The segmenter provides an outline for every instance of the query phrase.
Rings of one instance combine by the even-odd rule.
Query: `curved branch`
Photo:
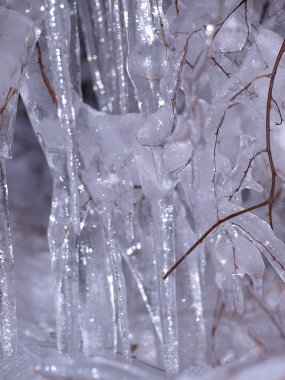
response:
[[[276,181],[276,173],[273,160],[271,148],[270,123],[270,117],[272,96],[274,83],[279,64],[283,55],[285,51],[285,39],[284,39],[274,64],[272,72],[270,76],[270,80],[268,94],[267,98],[266,113],[266,150],[270,167],[271,173],[271,186],[270,193],[267,200],[240,211],[231,214],[219,220],[210,227],[176,262],[163,276],[162,279],[165,280],[186,258],[194,249],[198,246],[218,227],[222,224],[236,217],[255,210],[261,208],[265,206],[269,206],[269,223],[272,229],[273,228],[272,217],[272,208],[274,201],[274,197]]]

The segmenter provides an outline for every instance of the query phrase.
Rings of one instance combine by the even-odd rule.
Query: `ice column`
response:
[[[6,179],[6,173],[5,158],[11,158],[12,152],[12,146],[18,99],[19,89],[37,37],[37,31],[33,28],[33,24],[29,19],[17,12],[0,7],[0,50],[2,57],[0,64],[1,73],[0,86],[0,186],[0,284],[0,332],[2,353],[5,358],[16,353],[17,347],[16,311],[14,289],[12,244],[11,241],[9,221],[8,202],[8,191]],[[17,24],[17,28],[13,27]]]
[[[142,183],[143,191],[151,204],[153,228],[155,273],[157,277],[157,287],[160,299],[160,309],[162,333],[162,344],[165,369],[169,373],[178,373],[178,343],[176,298],[175,275],[163,282],[161,278],[166,271],[175,261],[174,227],[173,212],[173,192],[174,188],[168,178],[168,173],[164,171],[162,159],[163,155],[163,148],[167,138],[170,135],[174,117],[168,107],[164,107],[164,102],[161,96],[159,87],[160,81],[164,73],[167,56],[167,50],[164,39],[164,31],[156,26],[161,25],[159,20],[163,16],[161,7],[146,0],[139,3],[126,1],[130,16],[127,21],[129,46],[128,68],[133,83],[137,91],[140,109],[146,118],[145,123],[138,135],[138,142],[143,146],[149,148],[153,157],[153,170],[156,174],[151,180],[147,178],[148,174],[142,176]],[[140,161],[142,172],[148,173],[149,168],[144,166],[149,164],[143,157]]]
[[[54,235],[49,238],[52,246],[57,232],[52,229],[58,229],[58,225],[62,220],[66,223],[59,228],[65,229],[62,243],[52,248],[52,252],[61,257],[53,258],[55,265],[54,270],[56,279],[56,301],[58,345],[60,351],[74,353],[78,347],[77,317],[78,281],[78,237],[80,225],[79,213],[77,167],[76,146],[76,135],[75,112],[73,102],[73,90],[69,70],[70,57],[69,52],[69,42],[66,31],[69,26],[69,7],[66,1],[45,0],[45,4],[47,12],[46,24],[50,59],[53,75],[53,86],[56,96],[58,115],[63,134],[65,146],[65,155],[63,159],[57,158],[54,167],[59,180],[54,182],[53,211],[51,218],[50,234]],[[62,212],[66,215],[56,215]],[[70,224],[65,222],[70,220]]]

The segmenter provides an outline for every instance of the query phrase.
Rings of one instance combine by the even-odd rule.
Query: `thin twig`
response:
[[[53,103],[57,104],[57,102],[55,92],[52,87],[47,76],[45,71],[45,67],[42,60],[42,55],[41,48],[39,42],[36,42],[36,46],[38,57],[38,62],[40,69],[41,74],[45,85],[46,86],[50,96],[52,99]]]
[[[256,80],[263,78],[271,78],[271,74],[269,73],[270,74],[266,74],[260,75],[258,76],[245,86],[239,91],[234,95],[232,97],[230,100],[231,102],[238,96],[243,92],[249,88]]]
[[[220,302],[221,300],[221,292],[219,291],[217,298],[216,307],[214,312],[212,328],[211,328],[212,348],[212,357],[215,352],[215,351],[216,341],[215,343],[216,334],[220,320],[224,310],[225,306],[224,302]],[[219,360],[217,357],[217,365],[219,364]],[[212,365],[214,365],[213,360],[213,356],[212,359]]]
[[[247,0],[242,0],[227,16],[219,25],[214,34],[213,38],[215,38],[218,33],[219,32],[221,28],[231,15],[243,4],[247,2]]]
[[[180,0],[175,0],[175,6],[177,17],[179,14],[179,10],[178,1]]]
[[[255,158],[261,154],[261,153],[265,153],[267,152],[266,149],[263,149],[256,153],[249,161],[248,166],[244,172],[243,177],[242,177],[238,187],[234,191],[229,197],[229,201],[231,201],[234,196],[234,195],[238,193],[241,187],[243,182],[245,179],[252,164]]]
[[[169,47],[166,37],[164,29],[164,26],[160,11],[158,4],[158,0],[156,0],[156,6],[159,18],[160,26],[161,30],[164,43],[165,48],[168,48]]]
[[[230,77],[231,73],[226,72],[224,68],[219,64],[215,58],[215,57],[212,56],[211,59],[215,64],[215,66],[216,64],[229,79]]]
[[[277,330],[281,337],[281,338],[285,340],[285,335],[275,316],[276,315],[273,315],[270,309],[262,302],[260,298],[256,296],[256,295],[252,290],[250,285],[246,284],[244,286],[247,292],[254,300],[258,305],[264,312],[269,318]]]
[[[282,124],[283,120],[282,114],[279,106],[276,100],[272,97],[272,100],[276,106],[277,110],[278,113],[280,118],[280,122],[278,123],[279,122],[275,122],[275,126],[276,125],[280,126]]]
[[[203,242],[205,238],[209,236],[215,229],[225,222],[243,214],[256,210],[265,206],[269,206],[269,223],[272,229],[273,228],[272,217],[272,207],[274,200],[275,189],[276,181],[276,174],[272,154],[271,147],[270,124],[270,118],[272,95],[274,83],[278,67],[285,50],[285,39],[284,39],[281,47],[278,54],[275,62],[273,68],[270,78],[266,109],[266,150],[270,167],[271,173],[271,186],[270,193],[267,199],[262,202],[247,208],[231,214],[219,220],[210,227],[191,247],[187,250],[185,254],[180,257],[167,272],[163,275],[162,279],[165,280],[186,258],[193,250]]]
[[[156,78],[152,78],[144,76],[138,75],[140,74],[135,74],[138,78],[150,81],[156,82],[160,82],[160,79]]]
[[[256,244],[259,244],[271,257],[273,262],[274,260],[279,265],[283,272],[285,269],[282,263],[278,260],[277,259],[263,243],[257,239],[250,233],[244,228],[240,225],[238,223],[234,222],[232,225],[237,227],[243,231],[243,233],[249,235],[250,239],[251,237],[251,241],[256,247]]]
[[[260,18],[260,24],[262,24],[267,13],[267,12],[269,5],[269,0],[267,0],[263,6],[263,7]]]
[[[271,149],[270,123],[270,119],[271,105],[273,89],[275,79],[278,67],[285,50],[285,39],[284,39],[276,60],[274,64],[270,79],[268,95],[267,99],[266,112],[266,147],[271,173],[272,180],[270,194],[268,199],[269,217],[269,223],[272,229],[273,228],[272,213],[272,208],[275,190],[276,177],[276,173],[273,159]]]

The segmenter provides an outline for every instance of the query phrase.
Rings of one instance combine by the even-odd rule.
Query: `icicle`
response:
[[[92,79],[95,93],[98,98],[99,104],[99,109],[112,113],[124,113],[127,111],[128,93],[128,79],[125,66],[126,56],[126,39],[123,21],[123,12],[121,4],[118,0],[111,2],[106,2],[99,0],[89,0],[85,2],[79,2],[80,17],[81,17],[85,42],[87,53],[87,59],[90,63]],[[91,17],[92,13],[95,16]]]
[[[143,115],[149,115],[157,110],[159,106],[164,104],[160,94],[159,84],[164,72],[167,58],[166,51],[160,32],[156,28],[154,19],[158,18],[156,7],[152,6],[149,0],[145,0],[141,3],[128,0],[124,2],[126,7],[125,12],[132,16],[125,19],[128,39],[129,53],[127,63],[129,74],[137,93],[139,101],[139,106]]]
[[[207,343],[206,336],[206,328],[204,320],[204,309],[202,293],[200,276],[199,259],[195,256],[192,261],[188,260],[188,266],[190,289],[190,294],[194,311],[194,325],[195,330],[193,338],[195,342],[195,349],[198,350],[196,358],[196,364],[202,367],[207,363],[206,356]]]
[[[121,256],[120,252],[116,246],[116,242],[114,238],[114,230],[111,213],[107,210],[107,214],[105,217],[105,225],[106,247],[108,260],[109,262],[114,283],[115,299],[116,306],[117,320],[121,341],[122,348],[124,357],[127,359],[131,358],[130,350],[129,335],[128,319],[127,310],[126,287],[125,280],[123,272]]]
[[[49,226],[48,235],[52,258],[52,268],[55,281],[55,294],[57,333],[57,342],[59,351],[73,355],[79,348],[78,335],[77,309],[78,305],[78,240],[77,236],[74,232],[70,216],[70,206],[69,189],[64,179],[67,176],[64,156],[55,155],[52,159],[54,166],[52,169],[53,178],[59,178],[53,184],[53,190],[52,207]]]
[[[145,283],[143,274],[139,271],[137,266],[129,256],[133,254],[135,251],[140,249],[141,245],[139,242],[133,246],[128,248],[127,250],[122,252],[122,255],[128,266],[133,276],[146,308],[149,314],[160,342],[162,342],[162,335],[160,323],[159,319],[159,308],[158,303],[154,302],[154,294],[150,294]],[[154,291],[151,292],[154,293]],[[157,309],[156,307],[157,304]]]
[[[134,224],[134,235],[136,240],[130,242],[127,237],[125,230],[127,226],[121,231],[121,235],[117,236],[117,237],[122,255],[130,270],[138,287],[140,293],[160,342],[162,342],[162,334],[159,295],[157,289],[157,285],[160,280],[154,264],[155,262],[155,256],[153,247],[152,230],[150,215],[150,206],[148,201],[143,196],[142,198],[139,207],[136,206]]]
[[[79,34],[78,23],[77,0],[68,0],[70,8],[71,29],[70,50],[70,74],[73,87],[75,91],[76,91],[80,98],[82,98],[81,81],[81,62],[80,45]]]
[[[120,113],[126,113],[128,106],[128,79],[125,67],[126,65],[126,50],[127,48],[125,40],[126,38],[125,31],[123,27],[123,19],[122,14],[121,3],[119,0],[115,0],[112,2],[113,21],[113,35],[115,43],[115,62],[116,78],[117,82],[116,87],[116,96],[118,99],[118,104],[117,108]]]
[[[95,34],[99,40],[104,39],[101,32],[102,26],[102,17],[101,10],[99,14],[94,12],[94,16],[98,20],[95,26],[93,31],[93,22],[92,18],[93,12],[90,1],[79,1],[78,5],[79,7],[79,12],[83,34],[84,35],[85,47],[87,55],[87,59],[90,65],[92,79],[94,92],[96,93],[96,97],[98,100],[98,106],[100,110],[104,111],[108,111],[108,107],[106,93],[100,70],[98,59],[98,55],[95,37]],[[102,56],[106,57],[106,54]],[[95,2],[98,4],[98,1]]]
[[[171,195],[161,199],[155,199],[151,201],[154,235],[154,241],[155,257],[157,261],[157,265],[158,277],[162,276],[175,261],[174,227],[173,216],[173,203]],[[162,324],[162,344],[165,368],[168,373],[178,373],[178,341],[177,320],[176,299],[175,276],[173,276],[164,281],[158,278],[159,284],[158,286],[160,295]]]
[[[132,2],[127,2],[128,9],[133,18],[127,20],[129,49],[128,66],[131,78],[138,93],[140,107],[144,115],[148,117],[139,132],[137,137],[140,144],[150,148],[153,158],[153,168],[156,174],[156,178],[147,178],[148,167],[149,163],[142,158],[141,162],[144,173],[142,177],[142,188],[150,202],[153,224],[154,260],[155,270],[158,281],[157,288],[160,299],[160,309],[162,332],[162,342],[164,365],[167,373],[178,373],[178,339],[175,282],[175,276],[161,283],[161,277],[175,260],[174,228],[172,195],[173,188],[169,191],[170,182],[168,176],[163,167],[163,147],[172,130],[173,122],[172,111],[170,107],[163,107],[164,102],[160,94],[159,86],[166,62],[166,48],[163,42],[163,31],[158,30],[159,20],[159,10],[147,0],[142,3]]]
[[[48,53],[46,37],[44,34],[39,40],[21,88],[21,95],[36,134],[46,155],[53,179],[53,188],[52,207],[48,232],[48,237],[52,260],[52,268],[55,281],[55,299],[57,323],[57,343],[59,351],[73,354],[79,347],[79,332],[77,319],[78,297],[78,241],[72,221],[71,208],[71,190],[69,186],[67,164],[68,160],[66,156],[64,138],[64,131],[58,118],[52,81],[52,68],[48,63]],[[48,108],[47,112],[41,111]]]
[[[5,52],[0,64],[1,75],[0,88],[0,121],[1,125],[0,132],[0,156],[7,158],[12,158],[12,147],[17,108],[18,98],[21,82],[24,76],[26,68],[30,59],[39,31],[29,19],[17,12],[0,7],[0,49]],[[12,27],[16,24],[17,28]]]
[[[177,268],[176,280],[177,292],[177,305],[179,341],[179,365],[180,371],[188,367],[204,367],[206,362],[207,343],[206,338],[206,330],[204,317],[200,276],[199,267],[199,251],[188,258],[184,266]],[[175,207],[175,228],[176,226],[175,241],[177,255],[182,255],[187,249],[190,243],[195,241],[196,237],[187,220],[184,206],[180,203],[180,199],[176,198],[174,203]]]
[[[53,69],[53,83],[57,101],[59,119],[64,132],[67,160],[68,175],[69,183],[72,220],[74,230],[78,235],[80,222],[79,218],[78,197],[77,163],[76,152],[76,135],[75,112],[73,102],[73,96],[72,85],[70,84],[69,63],[69,42],[65,30],[68,25],[66,14],[68,6],[65,1],[60,3],[55,0],[45,0],[47,12],[47,20],[48,42],[51,65]]]
[[[0,184],[0,261],[1,265],[0,276],[0,291],[1,295],[0,308],[0,331],[2,355],[6,358],[16,353],[17,349],[17,332],[16,311],[14,286],[12,245],[10,231],[8,205],[8,191],[6,177],[6,173],[5,158],[11,158],[12,154],[12,147],[19,91],[28,64],[39,32],[32,22],[26,17],[17,12],[0,7],[0,46],[1,52],[5,52],[2,58],[0,66],[1,70],[0,97],[1,104],[0,109]],[[15,24],[17,24],[17,28],[13,28]]]
[[[111,297],[108,281],[107,262],[103,230],[99,216],[91,207],[87,207],[79,240],[79,299],[80,321],[83,349],[84,354],[88,356],[93,356],[101,354],[105,354],[117,348],[114,344],[115,334],[114,327],[116,323],[114,313],[112,312]]]
[[[17,331],[16,312],[14,288],[13,263],[12,245],[10,231],[8,205],[8,193],[6,177],[5,159],[1,158],[0,163],[0,248],[0,261],[1,265],[0,276],[1,287],[0,292],[1,292],[0,311],[0,328],[2,352],[3,352],[4,358],[6,358],[16,353],[17,349]]]

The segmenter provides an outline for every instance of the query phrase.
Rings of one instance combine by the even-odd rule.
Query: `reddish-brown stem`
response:
[[[180,0],[175,0],[175,6],[177,17],[179,14],[179,10],[178,1]]]
[[[225,306],[224,302],[220,302],[221,300],[221,292],[219,291],[217,298],[217,302],[215,312],[214,310],[213,322],[211,330],[212,344],[212,353],[216,352],[215,351],[215,339],[218,326],[220,320],[224,310]]]
[[[266,150],[270,167],[271,173],[271,187],[269,197],[264,201],[260,203],[239,211],[231,214],[223,218],[218,220],[187,250],[185,254],[180,257],[176,262],[163,276],[164,281],[186,258],[194,249],[198,246],[218,227],[225,222],[243,214],[256,210],[265,206],[269,206],[269,223],[272,229],[273,228],[272,219],[272,208],[274,200],[275,189],[276,181],[276,174],[272,154],[271,147],[270,124],[270,116],[272,96],[274,82],[279,64],[284,53],[285,49],[285,39],[284,39],[274,64],[270,79],[268,94],[267,98],[266,113]]]
[[[211,59],[215,64],[217,66],[218,66],[227,77],[230,78],[230,73],[226,72],[224,68],[219,64],[215,58],[215,57],[212,56]]]
[[[278,114],[279,114],[280,120],[279,124],[278,122],[275,122],[275,125],[281,125],[283,121],[283,119],[281,111],[279,106],[276,100],[272,97],[272,100],[275,105],[277,109]]]
[[[256,296],[249,285],[245,284],[245,288],[249,296],[253,298],[254,300],[258,305],[264,312],[269,318],[277,330],[280,335],[282,339],[285,339],[285,335],[276,318],[268,308],[261,300],[260,298]]]
[[[144,76],[142,76],[138,74],[135,75],[138,77],[138,78],[150,81],[156,82],[160,82],[160,79],[156,78],[152,78]]]
[[[243,177],[242,177],[238,187],[237,188],[229,197],[230,202],[234,196],[234,195],[238,193],[241,187],[243,182],[245,179],[252,164],[252,163],[256,157],[262,153],[266,153],[267,152],[266,149],[263,149],[258,152],[250,159],[247,167],[245,171],[244,172]]]
[[[41,74],[45,85],[53,102],[54,103],[56,104],[57,102],[55,93],[50,83],[45,71],[45,67],[43,63],[42,58],[41,48],[39,42],[36,42],[36,46],[38,57],[38,62],[40,69]]]
[[[274,260],[279,265],[283,272],[285,269],[283,265],[270,251],[262,242],[253,237],[253,235],[251,234],[244,228],[237,223],[232,223],[232,225],[237,227],[242,230],[245,235],[243,236],[248,237],[246,236],[247,234],[250,238],[252,243],[258,248],[257,245],[261,246],[263,250],[265,250],[271,257],[273,262]]]
[[[242,0],[227,16],[219,25],[215,32],[213,37],[215,37],[218,33],[223,25],[234,12],[243,4],[247,2],[247,0]]]
[[[233,218],[244,214],[251,211],[258,209],[267,205],[268,205],[268,200],[267,200],[255,205],[248,208],[229,215],[226,217],[219,220],[208,229],[192,246],[188,249],[184,255],[180,257],[172,267],[166,272],[162,278],[163,278],[164,281],[186,258],[193,250],[203,242],[205,238],[209,236],[214,230],[222,224],[229,220],[233,219]]]
[[[234,95],[233,96],[230,100],[231,102],[238,96],[243,92],[249,88],[253,83],[254,82],[259,79],[264,78],[271,78],[271,74],[263,74],[258,76],[249,83]]]
[[[270,79],[269,88],[267,99],[266,112],[266,147],[271,173],[271,177],[272,177],[270,194],[268,199],[269,217],[269,224],[273,229],[272,213],[272,209],[274,197],[276,180],[276,173],[273,159],[271,149],[270,123],[271,103],[274,83],[278,67],[285,50],[285,39],[284,39],[276,60],[274,64]]]

